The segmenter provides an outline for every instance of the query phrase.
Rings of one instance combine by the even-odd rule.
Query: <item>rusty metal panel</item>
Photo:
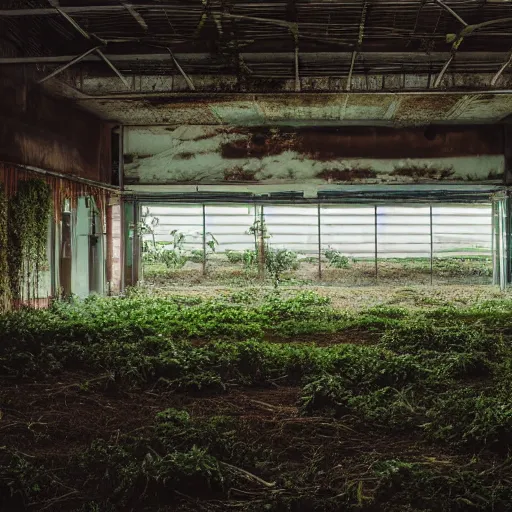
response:
[[[332,129],[297,129],[272,127],[244,128],[212,126],[181,126],[175,127],[126,127],[125,132],[125,183],[129,185],[155,184],[220,183],[293,183],[436,183],[465,182],[502,183],[504,166],[501,129],[488,127],[483,129],[438,127],[438,131],[426,134],[420,129],[399,130],[356,127]]]
[[[512,94],[429,94],[363,93],[315,94],[311,93],[279,95],[251,95],[237,94],[230,97],[198,94],[184,96],[146,95],[145,99],[130,92],[129,97],[77,98],[73,100],[82,108],[89,110],[104,119],[120,122],[127,125],[149,125],[154,124],[183,125],[219,125],[226,124],[235,126],[278,125],[300,126],[305,125],[335,125],[341,122],[364,125],[415,126],[433,123],[446,123],[458,120],[476,123],[497,122],[505,118],[511,112]]]
[[[79,105],[92,111],[103,118],[127,125],[178,124],[221,124],[221,122],[210,109],[210,105],[208,101],[186,102],[176,102],[171,99],[153,98],[145,99],[128,99],[118,100],[106,99],[96,100],[76,100]]]
[[[341,120],[340,113],[347,98],[347,94],[332,95],[322,96],[324,95],[304,94],[306,95],[281,97],[270,97],[262,96],[258,98],[258,103],[266,118],[269,123],[287,121],[291,123],[301,120],[336,121]]]
[[[397,99],[392,95],[377,95],[369,93],[367,94],[353,94],[349,95],[346,102],[346,106],[343,107],[341,114],[341,119],[352,120],[369,119],[384,120],[390,108]]]
[[[447,113],[451,111],[463,96],[464,95],[423,95],[407,96],[402,98],[398,109],[394,117],[396,121],[407,121],[415,123],[429,123],[447,119]]]
[[[493,118],[500,119],[504,118],[512,113],[512,96],[506,95],[483,94],[475,97],[474,99],[458,117],[458,118],[466,121]]]
[[[241,101],[237,102],[220,102],[210,104],[210,109],[213,115],[222,123],[238,126],[257,125],[265,124],[266,120],[265,114],[259,106],[257,102],[251,101]]]

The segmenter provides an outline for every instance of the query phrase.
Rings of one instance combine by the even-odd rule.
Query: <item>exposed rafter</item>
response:
[[[506,69],[512,62],[512,49],[506,61],[492,79],[491,81],[491,85],[493,88],[496,84],[498,80]]]
[[[101,49],[99,45],[88,50],[82,54],[76,57],[67,63],[62,66],[58,68],[48,75],[42,79],[37,82],[42,83],[49,79],[54,77],[62,72],[66,69],[82,60],[87,56],[99,49]]]
[[[99,41],[103,44],[106,44],[103,40],[94,35],[94,37],[87,32],[70,16],[66,13],[62,11],[59,7],[55,7],[56,11],[70,23],[75,29],[78,32],[85,38],[89,40],[95,39]],[[94,50],[98,55],[114,72],[121,80],[128,89],[130,89],[130,85],[125,78],[105,54],[101,51],[99,47],[95,47]]]
[[[346,90],[350,91],[352,83],[352,77],[356,59],[357,55],[361,48],[364,36],[364,32],[367,10],[368,2],[365,1],[363,5],[359,26],[358,38],[356,48],[352,53],[351,62],[350,68],[347,80]]]
[[[330,78],[326,83],[315,82],[315,86],[362,90],[367,76],[380,83],[382,88],[406,89],[404,77],[417,75],[418,87],[424,87],[423,76],[436,74],[426,87],[444,88],[446,73],[455,71],[449,88],[471,88],[471,74],[477,74],[490,85],[509,76],[509,53],[502,50],[512,48],[512,20],[509,7],[498,3],[462,2],[458,0],[334,0],[327,2],[288,0],[255,2],[251,0],[218,1],[210,0],[46,0],[48,7],[0,11],[0,20],[17,44],[14,50],[4,55],[20,60],[0,60],[1,64],[46,62],[55,66],[45,73],[58,73],[79,61],[84,78],[91,79],[115,72],[111,90],[116,88],[117,76],[127,87],[146,77],[178,75],[183,77],[169,87],[203,90],[207,82],[215,89],[214,80],[245,90],[268,88],[285,81],[287,90],[312,90],[308,80]],[[109,66],[107,73],[99,64],[101,60]],[[87,50],[101,45],[100,52]],[[67,56],[59,55],[65,47]]]
[[[123,2],[122,3],[122,4],[131,15],[145,32],[148,30],[148,26],[144,19],[137,11],[133,6],[127,3]]]

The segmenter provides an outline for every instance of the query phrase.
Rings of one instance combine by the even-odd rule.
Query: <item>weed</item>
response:
[[[265,266],[266,270],[273,280],[275,286],[278,285],[283,273],[288,270],[296,270],[299,266],[297,253],[284,249],[277,249],[267,246],[265,253]]]
[[[225,253],[226,257],[230,263],[234,264],[241,263],[243,260],[243,253],[236,251],[230,250],[226,250]]]
[[[349,268],[350,264],[349,258],[337,250],[330,247],[324,252],[325,256],[329,263],[329,265],[335,268]]]

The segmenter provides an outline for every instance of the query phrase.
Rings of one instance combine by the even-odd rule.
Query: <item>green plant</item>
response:
[[[187,263],[187,255],[184,246],[186,239],[186,235],[178,230],[173,230],[169,233],[173,236],[172,243],[168,244],[171,248],[164,247],[161,254],[161,260],[168,268],[177,269],[181,268]]]
[[[267,245],[265,252],[265,269],[271,277],[276,287],[278,285],[283,273],[288,270],[297,269],[299,265],[297,253],[286,249],[276,249]]]
[[[226,257],[230,263],[234,264],[241,263],[243,260],[243,253],[236,251],[230,250],[226,250],[225,253]]]
[[[151,220],[149,220],[150,216],[150,212],[149,208],[147,208],[142,210],[140,220],[138,224],[137,229],[139,236],[144,237],[144,235],[151,235],[151,241],[143,240],[143,253],[150,252],[156,253],[158,249],[155,236],[155,229],[159,224],[159,217],[151,217]]]
[[[192,250],[189,257],[188,256],[189,261],[191,261],[195,263],[202,263],[204,258],[204,251],[199,249],[195,249],[193,250]]]
[[[248,270],[254,266],[257,263],[258,259],[258,255],[257,251],[248,249],[243,252],[242,257],[243,264],[245,269]]]
[[[48,227],[52,209],[52,196],[50,186],[43,181],[35,180],[18,181],[18,189],[15,195],[9,202],[8,219],[8,259],[11,294],[13,299],[18,300],[23,298],[29,301],[37,296],[39,280],[39,273],[46,261],[46,250]]]
[[[337,250],[330,247],[324,253],[326,258],[329,262],[329,265],[336,268],[349,268],[350,264],[349,258]]]
[[[0,183],[0,313],[7,311],[9,309],[11,300],[11,289],[9,279],[8,256],[9,256],[8,239],[8,202],[2,185]]]
[[[462,443],[495,446],[501,449],[506,449],[512,445],[512,439],[510,433],[512,429],[512,405],[509,398],[489,396],[481,392],[476,392],[471,389],[463,389],[448,392],[438,396],[432,406],[427,413],[427,420],[422,426],[430,437],[458,444]]]
[[[262,216],[261,219],[256,219],[246,232],[246,234],[252,235],[254,238],[254,243],[256,254],[261,250],[261,240],[265,240],[271,237],[268,231],[265,219]]]

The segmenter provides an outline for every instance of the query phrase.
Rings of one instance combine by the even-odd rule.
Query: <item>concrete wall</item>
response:
[[[452,126],[401,129],[377,127],[311,128],[243,128],[194,125],[173,127],[126,127],[124,145],[124,177],[126,185],[217,184],[238,184],[357,183],[380,184],[434,183],[502,183],[504,171],[503,131],[501,126],[472,127]]]

